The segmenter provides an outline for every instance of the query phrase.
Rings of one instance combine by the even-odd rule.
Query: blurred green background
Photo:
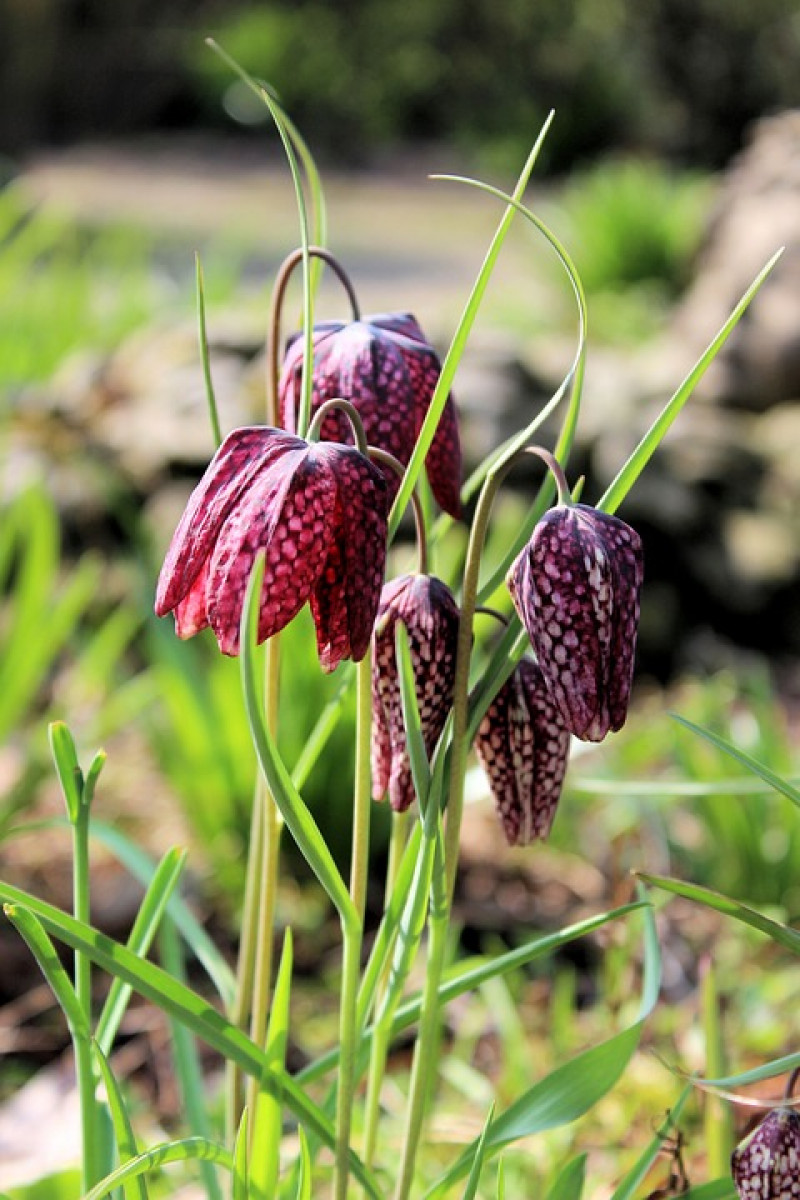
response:
[[[169,129],[230,131],[232,114],[246,138],[249,124],[263,117],[202,42],[211,33],[248,69],[275,82],[287,107],[319,153],[359,163],[393,145],[445,139],[488,158],[518,162],[547,111],[554,106],[560,119],[546,150],[554,171],[612,148],[658,153],[683,164],[719,166],[738,148],[744,128],[758,116],[796,102],[800,19],[794,0],[566,0],[357,0],[240,3],[220,0],[3,0],[0,54],[0,148],[15,155],[32,146]]]

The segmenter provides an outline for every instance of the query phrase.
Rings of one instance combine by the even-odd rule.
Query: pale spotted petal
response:
[[[796,1200],[800,1195],[800,1115],[790,1108],[781,1108],[771,1111],[757,1128],[732,1154],[732,1167],[734,1180],[740,1200]]]
[[[551,829],[562,787],[569,754],[569,735],[548,692],[539,665],[523,659],[490,705],[479,727],[475,742],[476,751],[486,773],[505,835],[510,844],[524,845],[535,839],[546,839]]]
[[[641,543],[636,531],[617,518],[583,505],[560,505],[547,512],[510,570],[507,580],[512,599],[531,640],[550,693],[571,733],[585,740],[598,741],[624,724],[631,687],[643,570]]]

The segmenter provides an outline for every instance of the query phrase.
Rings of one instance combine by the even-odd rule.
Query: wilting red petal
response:
[[[289,452],[241,501],[221,529],[212,561],[208,589],[208,615],[222,651],[235,656],[239,648],[239,629],[244,597],[256,557],[262,550],[265,555],[264,579],[259,612],[258,641],[263,641],[286,626],[303,607],[325,563],[332,534],[331,519],[335,506],[336,488],[332,476],[311,457],[308,445],[301,441],[302,450]]]
[[[406,575],[393,580],[383,590],[374,636],[374,656],[372,682],[373,712],[372,760],[374,799],[381,799],[388,788],[390,803],[397,812],[407,810],[415,796],[402,709],[401,691],[396,659],[395,629],[398,619],[407,627],[421,730],[426,751],[430,756],[442,732],[452,703],[459,618],[458,608],[448,588],[438,579],[425,575]]]
[[[324,670],[332,671],[343,658],[362,659],[368,649],[383,582],[386,546],[387,489],[383,473],[357,450],[334,443],[319,443],[309,449],[309,456],[335,480],[336,497],[330,526],[327,557],[310,594],[311,611],[315,622],[320,663]]]
[[[522,660],[490,705],[479,727],[475,742],[476,751],[487,775],[506,837],[510,844],[524,845],[536,838],[545,839],[550,832],[563,782],[569,753],[569,735],[548,693],[540,668],[530,660]]]
[[[240,499],[271,464],[289,450],[305,444],[282,431],[268,427],[255,426],[233,429],[220,446],[190,498],[173,537],[160,573],[155,604],[155,614],[162,616],[173,610],[188,592],[212,550],[224,521]]]
[[[761,1123],[733,1153],[732,1166],[734,1180],[740,1200],[789,1200],[800,1195],[800,1115],[790,1108],[778,1108],[769,1113]]]
[[[508,573],[507,582],[516,608],[530,637],[549,690],[569,730],[579,738],[596,742],[624,725],[630,693],[643,570],[641,543],[636,531],[617,518],[583,505],[559,505],[546,513]]]

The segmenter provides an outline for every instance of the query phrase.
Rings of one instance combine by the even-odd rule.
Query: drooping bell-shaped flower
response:
[[[631,687],[643,572],[642,546],[638,533],[620,519],[585,505],[562,503],[550,509],[536,526],[531,539],[511,566],[506,579],[514,604],[530,638],[551,695],[568,730],[581,740],[598,741],[624,725]]]
[[[261,642],[283,629],[309,600],[316,628],[318,652],[323,670],[333,670],[343,658],[361,659],[367,651],[382,587],[386,549],[387,490],[383,473],[355,448],[333,443],[309,443],[279,429],[257,426],[236,429],[227,436],[192,494],[172,540],[160,574],[155,605],[157,615],[174,612],[177,635],[186,639],[210,624],[224,653],[234,655],[239,651],[239,629],[245,592],[257,555],[264,553],[265,566],[257,636]]]
[[[475,741],[476,752],[487,776],[506,838],[511,845],[524,845],[535,839],[545,839],[550,832],[562,786],[569,754],[570,737],[548,692],[539,666],[531,660],[523,659],[492,701],[479,726]]]
[[[454,598],[445,584],[436,578],[425,574],[402,575],[386,584],[382,593],[373,638],[372,699],[373,717],[371,754],[374,798],[379,801],[388,790],[391,806],[397,811],[405,811],[414,800],[415,794],[403,718],[401,690],[396,657],[395,628],[399,620],[407,627],[422,734],[427,754],[431,755],[442,732],[452,703],[459,614]]]
[[[403,466],[407,465],[427,413],[442,365],[412,314],[396,313],[370,316],[345,323],[332,321],[315,324],[313,335],[314,363],[312,382],[312,413],[329,399],[342,398],[353,403],[361,418],[368,442],[392,454]],[[426,461],[426,469],[434,496],[442,509],[457,519],[460,513],[461,452],[456,409],[451,395],[447,397]],[[280,422],[287,430],[294,431],[301,390],[304,341],[298,335],[289,342],[279,381]],[[322,436],[333,441],[349,442],[353,439],[348,423],[340,413],[330,413],[324,420]],[[387,475],[391,501],[400,483],[391,470]]]
[[[800,1195],[800,1115],[789,1107],[781,1107],[771,1111],[749,1136],[737,1148],[732,1155],[732,1169],[734,1181],[740,1200],[789,1200]]]

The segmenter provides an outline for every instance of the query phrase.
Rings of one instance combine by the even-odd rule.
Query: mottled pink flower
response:
[[[548,693],[539,666],[531,660],[523,659],[492,701],[479,726],[475,741],[475,749],[489,781],[506,838],[511,845],[524,845],[535,839],[545,839],[550,833],[568,761],[570,737]]]
[[[632,678],[643,571],[642,547],[638,533],[618,518],[581,504],[561,504],[547,511],[508,573],[507,582],[515,607],[528,633],[553,700],[570,732],[582,740],[601,741],[610,730],[620,730],[626,718]]]
[[[373,796],[379,801],[388,789],[391,806],[397,811],[405,811],[415,798],[415,793],[403,719],[401,692],[396,659],[395,626],[401,620],[407,629],[423,738],[427,754],[431,755],[444,727],[452,702],[459,612],[451,593],[444,583],[429,575],[404,575],[388,583],[383,589],[373,637],[374,647],[372,678],[373,719],[372,736]]]
[[[732,1155],[732,1173],[740,1200],[790,1200],[800,1196],[800,1115],[792,1109],[781,1107],[770,1112],[751,1134],[737,1148]]]
[[[369,443],[393,454],[405,467],[409,460],[429,406],[441,369],[439,358],[411,314],[379,314],[347,323],[328,321],[314,326],[314,364],[311,407],[314,412],[327,400],[341,398],[351,401],[358,411]],[[452,396],[448,397],[426,459],[426,469],[434,496],[442,509],[457,519],[460,513],[461,453],[456,411]],[[281,373],[279,388],[281,422],[286,429],[294,432],[301,385],[304,340],[296,335],[289,343]],[[322,435],[330,440],[349,443],[353,440],[349,424],[342,414],[334,412],[325,418]],[[400,480],[389,470],[387,477],[391,499],[396,493]]]
[[[234,655],[239,651],[239,627],[246,588],[257,555],[264,553],[265,567],[257,636],[261,642],[283,629],[309,600],[316,628],[321,667],[330,672],[343,658],[361,659],[367,651],[382,586],[386,548],[387,490],[383,473],[355,448],[331,443],[311,444],[281,430],[260,426],[235,429],[223,442],[192,495],[174,535],[159,577],[155,608],[159,616],[174,612],[177,635],[187,639],[210,624],[224,653]]]

